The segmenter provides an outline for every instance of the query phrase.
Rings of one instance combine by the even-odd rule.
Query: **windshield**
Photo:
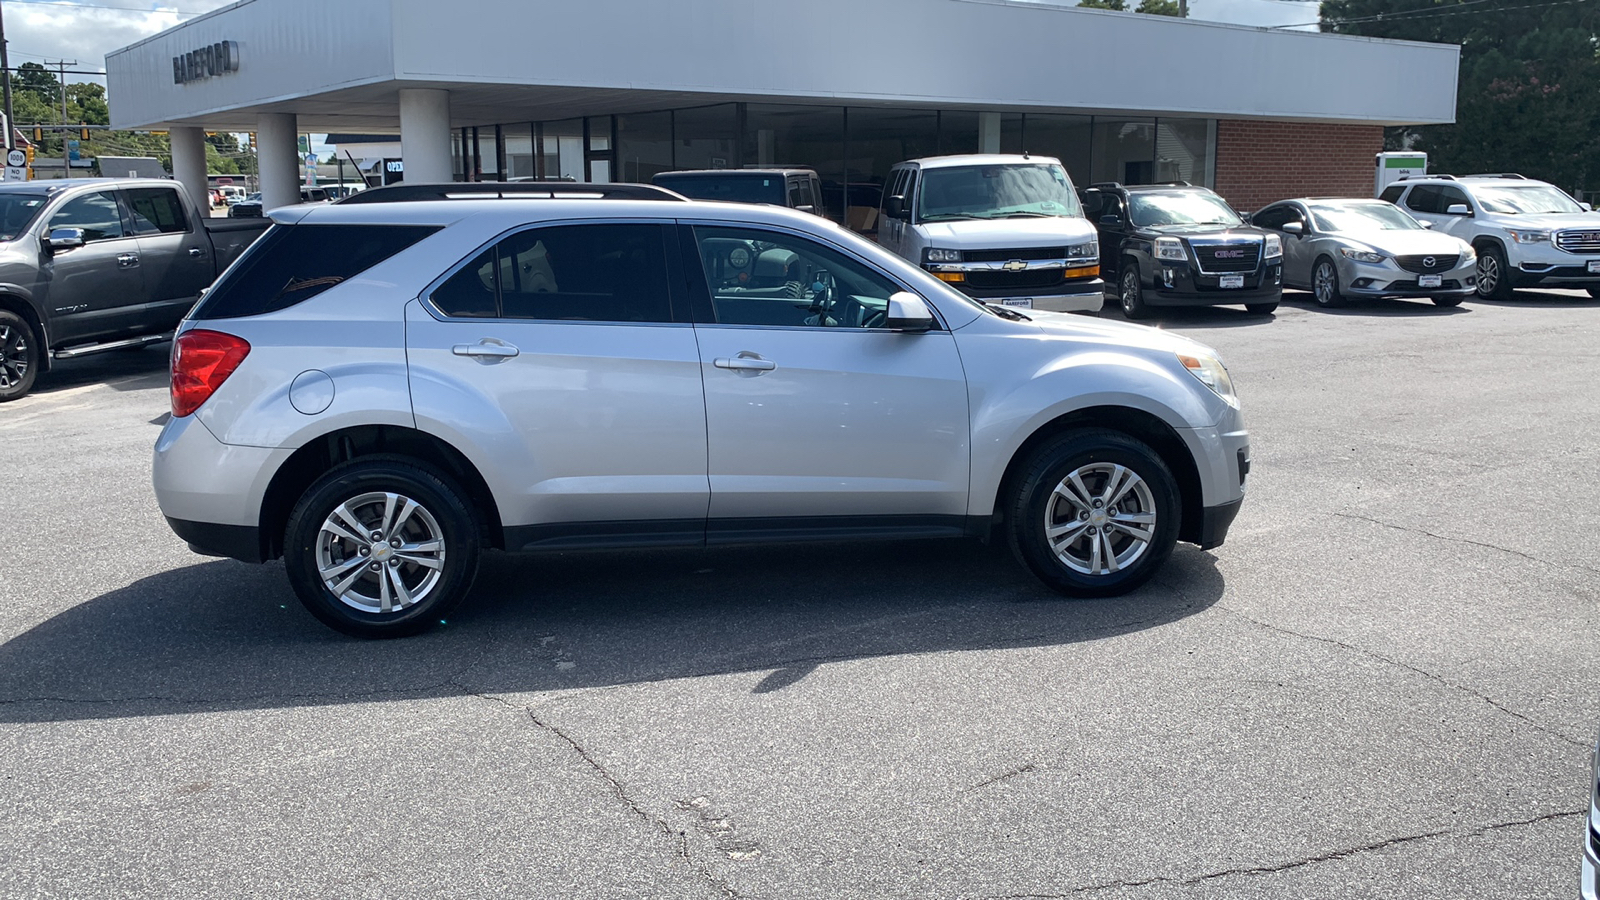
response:
[[[918,214],[919,221],[1048,217],[1075,217],[1080,215],[1078,200],[1067,172],[1058,164],[1008,164],[1002,164],[923,169]]]
[[[1134,225],[1142,227],[1173,225],[1242,225],[1242,220],[1221,198],[1208,192],[1194,191],[1150,192],[1130,192],[1129,202],[1131,219]]]
[[[1497,185],[1489,186],[1479,185],[1473,190],[1479,203],[1488,212],[1504,214],[1578,213],[1584,211],[1578,203],[1559,189],[1549,185],[1529,185],[1525,186]]]
[[[1423,226],[1390,203],[1369,202],[1356,204],[1308,204],[1317,231],[1336,233],[1381,230],[1423,230]]]
[[[0,241],[11,241],[26,230],[44,206],[47,198],[43,195],[11,193],[0,193]]]
[[[779,175],[762,175],[732,174],[716,177],[695,175],[675,177],[670,173],[663,173],[652,179],[654,184],[677,192],[692,199],[784,205],[786,200],[784,176]]]

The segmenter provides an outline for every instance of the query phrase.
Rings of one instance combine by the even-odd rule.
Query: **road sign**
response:
[[[23,167],[6,166],[4,170],[4,181],[11,182],[27,181],[27,169]]]
[[[27,156],[24,150],[20,149],[13,149],[7,152],[6,163],[7,167],[13,167],[20,168],[25,166],[27,162]]]

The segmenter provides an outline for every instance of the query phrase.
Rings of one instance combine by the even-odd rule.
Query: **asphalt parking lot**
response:
[[[790,547],[687,552],[487,558],[475,599],[437,633],[398,642],[354,642],[325,629],[298,606],[278,562],[260,567],[193,556],[166,528],[149,489],[149,452],[167,407],[165,347],[65,362],[26,399],[0,407],[0,435],[9,450],[0,501],[0,897],[187,897],[1298,898],[1572,897],[1576,892],[1588,752],[1600,721],[1600,478],[1600,303],[1574,292],[1522,292],[1515,301],[1448,308],[1393,301],[1328,312],[1293,294],[1272,320],[1231,308],[1180,312],[1164,324],[1219,347],[1232,369],[1253,434],[1255,464],[1247,502],[1225,546],[1207,554],[1183,544],[1153,584],[1124,599],[1070,603],[1047,593],[1001,550],[960,543]]]

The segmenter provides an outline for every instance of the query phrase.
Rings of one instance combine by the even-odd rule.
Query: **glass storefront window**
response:
[[[1017,113],[1003,113],[1001,117],[1001,136],[1000,153],[1019,154],[1025,149],[1023,141],[1024,127],[1024,115]]]
[[[824,215],[842,223],[844,206],[844,109],[840,107],[761,104],[747,104],[742,152],[743,164],[764,167],[798,167],[816,169],[822,183]],[[865,195],[853,197],[848,205],[877,205],[877,195],[869,189]]]
[[[625,182],[649,183],[653,176],[673,168],[672,122],[673,117],[670,111],[625,115],[616,117],[618,179]]]
[[[890,168],[897,162],[939,154],[938,114],[934,111],[850,107],[847,111],[848,142],[847,147],[847,168],[851,182],[875,184],[880,190]]]
[[[463,153],[464,141],[467,132],[464,128],[451,131],[452,174],[453,180],[458,182],[464,180],[465,165]]]
[[[505,169],[505,179],[532,178],[537,176],[534,152],[533,127],[530,123],[502,125],[502,139],[504,147]]]
[[[1091,118],[1086,116],[1027,113],[1023,118],[1020,150],[1031,154],[1055,157],[1060,160],[1077,186],[1083,186],[1090,182],[1090,158]]]
[[[675,110],[675,144],[674,161],[676,169],[740,168],[740,137],[738,104],[728,104]]]
[[[1153,119],[1103,119],[1096,117],[1093,125],[1091,178],[1093,182],[1117,181],[1126,184],[1147,184],[1158,180],[1155,169],[1155,124]]]
[[[959,154],[967,154],[980,152],[980,136],[979,113],[974,111],[941,111],[939,118],[939,153],[944,155]]]
[[[477,168],[473,181],[501,181],[498,161],[497,130],[496,126],[481,126],[475,129],[477,135],[476,154],[474,158]]]
[[[1172,119],[1158,118],[1155,141],[1155,181],[1184,181],[1198,185],[1211,186],[1214,181],[1215,120],[1201,119]]]
[[[583,129],[583,119],[570,119],[556,122],[544,123],[540,152],[543,169],[542,177],[551,180],[584,181],[586,174]]]

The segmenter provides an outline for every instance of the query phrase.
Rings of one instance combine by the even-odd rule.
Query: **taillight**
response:
[[[238,367],[250,351],[249,343],[236,336],[209,330],[192,330],[182,334],[175,340],[171,358],[171,396],[173,417],[188,416],[204,403]]]

